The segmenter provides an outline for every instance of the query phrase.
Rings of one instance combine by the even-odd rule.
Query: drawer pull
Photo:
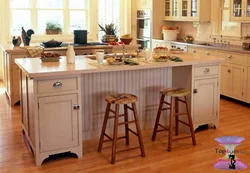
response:
[[[62,87],[62,83],[60,82],[55,82],[53,85],[53,87],[57,88]]]
[[[79,110],[80,108],[80,106],[79,105],[75,105],[73,106],[74,110]]]
[[[193,91],[194,94],[197,94],[198,92],[197,88],[196,90],[195,88]]]
[[[209,73],[210,71],[210,69],[209,68],[205,68],[204,73]]]
[[[193,53],[196,53],[196,50],[193,50]]]
[[[232,70],[228,69],[228,73],[231,73],[231,71]]]
[[[230,59],[232,59],[232,55],[231,55],[227,57]]]
[[[210,55],[210,52],[206,52],[206,55]]]

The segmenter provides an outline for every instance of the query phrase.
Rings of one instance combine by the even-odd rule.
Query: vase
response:
[[[75,64],[75,53],[73,45],[68,45],[68,48],[66,54],[67,63],[70,64]]]
[[[104,43],[117,42],[118,40],[117,36],[115,35],[109,35],[105,34],[104,36],[103,34],[102,41]]]

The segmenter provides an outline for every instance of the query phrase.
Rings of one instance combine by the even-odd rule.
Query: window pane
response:
[[[86,22],[86,16],[85,11],[70,11],[70,29],[71,31],[76,30],[83,29],[87,29]]]
[[[38,10],[38,33],[45,33],[46,24],[47,22],[51,22],[59,24],[62,26],[63,26],[63,11],[59,10],[58,11],[52,10]]]
[[[31,7],[31,3],[30,0],[10,0],[10,7],[13,8],[30,8]]]
[[[15,35],[16,34],[20,35],[21,33],[21,29],[23,26],[25,30],[31,29],[31,14],[30,10],[12,10],[12,21],[11,34]]]
[[[37,8],[59,8],[59,9],[63,8],[63,0],[38,0],[37,3]]]
[[[69,8],[74,9],[85,9],[86,7],[86,0],[69,0]]]

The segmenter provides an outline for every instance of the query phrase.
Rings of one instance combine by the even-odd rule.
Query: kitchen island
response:
[[[160,99],[160,89],[167,87],[183,87],[189,89],[191,92],[188,99],[195,129],[201,125],[213,123],[218,129],[219,123],[219,99],[220,63],[225,60],[214,57],[202,57],[187,53],[178,55],[184,62],[156,62],[152,61],[148,62],[139,61],[139,65],[132,66],[124,65],[116,66],[106,65],[98,65],[96,61],[83,57],[76,57],[76,62],[74,65],[66,63],[65,56],[58,63],[42,63],[39,58],[32,58],[14,59],[20,70],[22,120],[23,130],[35,155],[37,165],[41,165],[44,159],[53,154],[65,152],[70,152],[75,153],[78,157],[82,157],[82,139],[89,139],[98,138],[100,134],[106,105],[104,97],[109,94],[120,93],[130,93],[138,96],[138,100],[137,105],[142,129],[152,129],[155,121],[158,106]],[[166,125],[166,115],[161,121]],[[113,125],[111,122],[108,129],[111,130]]]

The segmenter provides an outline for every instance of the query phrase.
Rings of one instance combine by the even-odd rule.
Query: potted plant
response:
[[[62,32],[62,28],[60,24],[51,22],[47,22],[46,25],[46,34],[50,35],[57,34],[61,33]]]
[[[106,43],[118,41],[118,39],[116,35],[118,32],[118,30],[116,26],[112,23],[110,24],[106,24],[105,27],[104,27],[99,24],[98,24],[102,32],[103,30],[105,33],[105,34],[102,39],[102,42],[106,42]]]

